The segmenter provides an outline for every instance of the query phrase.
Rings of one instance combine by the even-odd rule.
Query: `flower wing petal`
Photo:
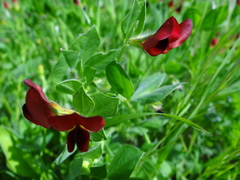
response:
[[[172,26],[172,30],[168,38],[170,43],[176,41],[180,36],[180,26],[177,21],[174,17],[169,18],[171,19]]]
[[[155,34],[151,36],[142,43],[142,46],[143,48],[149,55],[154,56],[161,54],[164,52],[167,52],[168,50],[169,43],[176,41],[180,36],[180,27],[177,21],[174,17],[170,17],[158,30]]]
[[[164,52],[168,49],[169,42],[168,38],[160,41],[159,41],[157,45],[156,46],[149,49],[145,49],[145,50],[148,54],[152,56],[156,56],[163,53]]]
[[[86,130],[83,129],[79,127],[76,127],[75,137],[75,141],[79,150],[83,152],[89,151],[88,150],[90,138],[90,133]]]
[[[70,114],[61,116],[53,116],[49,117],[48,121],[53,128],[59,131],[67,131],[72,129],[77,125],[75,120],[79,118],[77,114],[76,113],[72,113],[74,114]]]
[[[76,126],[82,126],[86,129],[93,132],[97,132],[103,128],[105,124],[105,123],[104,119],[100,116],[90,117],[83,117],[76,113],[72,113],[74,114],[70,114],[61,116],[53,116],[48,119],[49,122],[53,128],[59,131],[66,131],[72,129]]]
[[[178,23],[176,19],[173,16],[171,17],[165,21],[163,25],[162,25],[154,35],[156,39],[161,40],[168,38],[171,40],[169,41],[173,41],[179,38],[180,36],[180,28]]]
[[[96,116],[92,117],[83,117],[83,119],[81,119],[81,122],[79,121],[80,124],[78,125],[82,125],[82,126],[90,131],[94,132],[98,132],[99,131],[104,127],[105,123],[104,119],[100,116]]]
[[[76,144],[79,150],[83,152],[89,151],[88,150],[90,138],[90,133],[86,130],[78,126],[76,126],[73,130],[68,133],[67,140],[67,146],[68,152],[72,152],[74,149],[75,144]]]
[[[36,122],[28,110],[27,106],[26,105],[25,103],[22,107],[22,112],[23,110],[24,117],[33,123],[37,125],[39,125],[38,122]]]
[[[40,125],[46,128],[50,128],[50,125],[47,120],[50,115],[51,117],[52,113],[52,112],[50,108],[50,104],[42,91],[42,88],[31,81],[32,80],[27,79],[23,81],[26,85],[30,87],[26,95],[26,103],[24,108],[23,106],[24,115],[27,115],[27,117],[25,116],[27,119],[34,123],[38,125]],[[31,116],[31,120],[27,118]]]
[[[71,131],[70,131],[67,136],[67,148],[69,153],[70,153],[74,150],[75,142],[75,129]]]
[[[180,38],[173,42],[169,44],[169,50],[176,47],[180,46],[183,42],[187,40],[187,39],[190,35],[191,34],[193,25],[191,20],[189,19],[188,19],[184,21],[180,24]]]

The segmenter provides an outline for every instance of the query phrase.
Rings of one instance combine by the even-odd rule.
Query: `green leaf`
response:
[[[144,0],[140,1],[142,0],[136,0],[138,1],[141,8],[141,11],[139,15],[137,21],[138,19],[138,23],[136,28],[134,32],[137,36],[138,35],[141,34],[143,29],[145,25],[146,9],[146,1]]]
[[[68,179],[73,179],[79,175],[80,175],[83,161],[83,158],[79,157],[76,157],[71,163],[69,169],[69,174]]]
[[[89,31],[83,34],[82,34],[76,39],[73,42],[69,47],[68,49],[73,50],[79,51],[81,56],[82,61],[83,59],[83,64],[90,56],[94,55],[93,54],[98,48],[100,44],[100,39],[95,27],[94,25]]]
[[[118,51],[116,50],[112,50],[107,53],[108,54],[99,53],[93,56],[89,59],[86,61],[85,65],[89,66],[96,69],[97,71],[101,71],[106,69],[106,67],[110,62],[115,60],[116,56]]]
[[[184,123],[188,124],[188,125],[197,130],[205,133],[209,135],[212,135],[210,133],[198,125],[189,120],[186,119],[178,116],[169,114],[163,114],[165,113],[161,114],[164,115],[166,117],[170,117],[178,120],[183,122]]]
[[[90,132],[91,138],[92,141],[96,142],[103,141],[101,140],[106,139],[106,135],[104,130],[103,129],[97,132]]]
[[[138,20],[140,12],[141,12],[141,8],[138,2],[139,1],[134,0],[133,6],[131,10],[127,16],[125,17],[121,25],[121,28],[126,40],[128,40],[130,36],[131,36],[134,29],[134,28],[138,22],[137,20]]]
[[[116,91],[123,96],[128,99],[130,99],[134,92],[134,88],[132,83],[130,79],[122,67],[114,61],[113,60],[106,68],[106,74],[108,81],[114,90]]]
[[[215,26],[217,26],[221,24],[227,19],[228,13],[228,6],[222,6],[218,8],[213,10],[211,9],[205,17],[203,21],[202,26],[201,28],[204,29],[211,29]]]
[[[77,90],[82,87],[81,81],[80,83],[78,80],[72,79],[71,80],[67,80],[63,81],[56,85],[56,90],[63,93],[68,94],[72,94],[76,93]]]
[[[199,24],[200,20],[201,20],[202,16],[198,9],[192,8],[188,8],[183,15],[182,19],[184,20],[189,19],[191,19],[194,24],[194,26],[198,24]]]
[[[62,51],[62,52],[69,67],[76,67],[76,66],[79,61],[79,57],[80,53],[76,51],[69,50],[67,51]]]
[[[165,72],[168,74],[180,74],[182,73],[184,69],[183,70],[183,65],[179,63],[179,62],[175,60],[173,60],[169,61],[169,62],[165,64]]]
[[[89,148],[90,149],[86,152],[80,152],[75,156],[79,158],[80,157],[84,157],[84,159],[98,159],[102,154],[102,150],[100,142],[99,144],[96,145],[96,146]]]
[[[184,123],[188,124],[190,126],[195,129],[208,134],[208,135],[212,135],[210,133],[201,127],[191,121],[181,117],[174,115],[162,113],[136,113],[132,114],[129,114],[116,116],[112,118],[108,119],[105,119],[106,123],[105,128],[108,127],[130,120],[146,116],[161,116],[170,117],[178,120],[183,122]]]
[[[166,86],[159,88],[158,89],[151,92],[148,92],[137,96],[133,96],[132,99],[132,101],[134,101],[142,103],[153,103],[159,101],[161,101],[163,99],[179,86],[182,83],[178,83],[180,84],[177,84]]]
[[[54,66],[52,71],[51,74],[51,78],[54,83],[57,83],[61,81],[65,75],[66,73],[66,71],[69,67],[67,63],[63,54],[64,53],[61,53],[58,61],[55,66]]]
[[[153,74],[149,76],[148,76],[141,81],[139,85],[132,98],[133,98],[133,99],[138,97],[142,95],[150,92],[154,90],[160,86],[162,85],[160,84],[162,84],[164,80],[166,75],[164,74],[158,73],[154,73],[156,74]]]
[[[107,173],[106,166],[104,163],[104,165],[92,167],[90,169],[91,175],[97,178],[98,179],[103,179],[107,177]]]
[[[108,127],[112,126],[116,124],[117,124],[130,120],[142,117],[149,115],[154,115],[157,113],[131,113],[133,114],[118,115],[111,118],[106,118],[105,121],[106,123],[105,128]]]
[[[15,135],[8,129],[2,126],[0,128],[0,140],[1,138],[0,144],[3,152],[6,158],[6,164],[9,169],[13,172],[21,176],[25,177],[34,178],[38,177],[37,172],[36,173],[37,168],[32,168],[35,167],[31,164],[34,164],[33,160],[30,154],[25,152],[19,147],[17,147],[18,141],[19,141]],[[40,165],[38,163],[34,165],[36,166]]]
[[[90,114],[90,116],[100,116],[107,117],[114,116],[117,112],[117,111],[119,100],[118,98],[108,96],[101,93],[98,93],[92,96],[92,97],[95,104],[95,108],[94,109]]]
[[[146,134],[148,134],[146,133],[150,130],[144,127],[138,126],[134,126],[132,127],[128,127],[128,128],[127,132],[132,134],[132,133],[140,135],[140,136],[144,136]]]
[[[158,130],[163,127],[163,126],[169,122],[169,119],[168,118],[162,119],[161,117],[161,119],[158,117],[152,117],[154,118],[147,119],[145,120],[140,122],[139,125],[139,126],[148,128],[149,129],[154,129]]]
[[[95,74],[97,70],[92,68],[93,67],[85,66],[84,69],[84,76],[86,80],[87,84],[89,84],[93,81]]]
[[[57,165],[59,165],[63,162],[70,156],[74,153],[74,151],[70,153],[69,153],[67,149],[67,144],[61,153],[54,161],[56,164]]]
[[[73,103],[74,107],[80,114],[84,116],[88,116],[94,108],[95,105],[93,100],[86,94],[83,88],[80,88],[73,96]]]
[[[114,156],[109,168],[109,172],[108,175],[109,179],[128,179],[139,161],[142,157],[144,153],[140,150],[132,146],[128,145],[124,145],[116,152],[115,156]]]

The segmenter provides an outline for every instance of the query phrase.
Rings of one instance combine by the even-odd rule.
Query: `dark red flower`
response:
[[[84,152],[88,150],[89,140],[90,142],[90,136],[89,131],[96,132],[97,132],[102,129],[105,124],[104,120],[101,116],[89,117],[88,118],[80,116],[79,114],[75,113],[71,114],[62,116],[53,116],[49,118],[49,122],[53,128],[59,131],[65,131],[72,130],[68,133],[67,140],[68,151],[71,152],[73,151],[75,144],[76,144],[79,150]]]
[[[37,125],[44,126],[42,127],[48,128],[52,127],[56,130],[61,131],[66,131],[70,130],[70,131],[67,137],[67,141],[68,151],[71,152],[74,150],[75,143],[80,151],[88,151],[88,147],[90,139],[89,131],[96,132],[100,131],[104,127],[105,123],[104,119],[100,116],[90,117],[84,117],[72,110],[64,108],[55,103],[48,101],[43,92],[41,87],[37,85],[27,78],[24,82],[30,88],[27,93],[26,98],[26,102],[22,108],[24,116],[30,121]]]
[[[17,3],[19,1],[17,0],[12,0],[13,3]]]
[[[182,9],[182,4],[181,4],[174,10],[178,13],[180,13]]]
[[[6,9],[10,9],[10,5],[6,2],[3,2],[3,4]]]
[[[32,82],[31,80],[27,79],[23,81],[26,85],[30,87],[26,95],[26,102],[23,106],[22,108],[24,116],[30,121],[35,124],[38,125],[42,126],[46,128],[50,128],[50,123],[49,125],[48,119],[49,117],[54,115],[52,111],[51,110],[51,104],[47,99],[44,94],[41,87]]]
[[[173,48],[180,46],[190,35],[192,30],[192,20],[188,19],[179,24],[178,24],[177,20],[173,17],[170,17],[158,30],[156,33],[149,37],[141,44],[143,48],[149,55],[154,56],[161,54],[165,54],[166,53]]]
[[[174,7],[174,1],[172,0],[170,0],[168,4],[168,7]]]
[[[211,41],[211,45],[213,48],[216,44],[217,46],[218,40],[217,38],[213,38]]]
[[[79,5],[79,1],[78,0],[74,0],[74,3],[75,5]]]

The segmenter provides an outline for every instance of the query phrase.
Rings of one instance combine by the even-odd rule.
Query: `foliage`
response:
[[[184,0],[180,11],[176,11],[181,1],[176,0],[173,7],[167,7],[170,1],[144,0],[119,1],[107,0],[80,0],[78,6],[71,1],[20,1],[14,2],[8,1],[11,7],[7,9],[2,4],[0,14],[1,27],[0,32],[0,88],[0,179],[193,179],[240,179],[240,109],[239,34],[240,6],[227,0],[206,1]],[[65,146],[67,133],[60,132],[34,125],[24,118],[21,108],[25,101],[27,88],[23,83],[23,79],[30,79],[42,87],[47,97],[88,117],[100,115],[104,117],[106,124],[105,128],[97,133],[91,133],[91,143],[88,152],[78,152],[68,153]],[[151,57],[141,49],[128,45],[129,39],[142,33],[151,33],[157,30],[165,20],[173,15],[180,23],[189,17],[193,22],[193,30],[188,40],[178,47],[156,57]],[[214,46],[210,46],[212,38],[217,38],[219,42]]]

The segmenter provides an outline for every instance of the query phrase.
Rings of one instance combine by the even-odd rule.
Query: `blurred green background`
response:
[[[124,36],[121,30],[121,23],[133,6],[133,1],[129,0],[116,1],[112,0],[81,0],[77,6],[73,1],[43,0],[39,1],[21,0],[15,3],[9,0],[1,1],[0,12],[0,98],[0,179],[104,179],[106,175],[97,173],[91,169],[101,164],[100,172],[108,171],[114,153],[124,144],[130,144],[142,150],[145,154],[130,177],[149,179],[240,179],[240,79],[239,63],[240,53],[239,49],[240,7],[237,1],[217,0],[208,1],[192,0],[174,0],[174,5],[170,6],[168,0],[164,1],[150,0],[146,2],[146,19],[143,34],[151,33],[157,30],[166,19],[173,16],[180,22],[188,18],[192,19],[194,27],[191,36],[183,45],[168,52],[168,54],[151,57],[138,48],[128,46],[124,40]],[[100,37],[100,45],[98,52],[107,53],[112,50],[124,48],[118,60],[127,67],[127,72],[136,88],[141,78],[159,72],[165,74],[164,84],[171,84],[181,82],[185,82],[180,90],[175,91],[162,101],[154,105],[162,108],[165,113],[181,116],[194,122],[210,132],[212,136],[207,135],[170,118],[147,117],[117,125],[106,129],[107,140],[103,142],[109,149],[105,148],[99,152],[95,152],[86,155],[77,151],[74,156],[63,156],[66,134],[55,131],[51,129],[47,130],[30,123],[23,116],[21,108],[24,103],[27,89],[23,83],[23,79],[30,79],[42,87],[48,98],[60,103],[64,106],[71,108],[71,100],[68,95],[53,90],[56,84],[51,79],[52,70],[58,61],[61,49],[65,50],[78,35],[89,31],[94,25]],[[132,103],[131,106],[138,112],[154,112],[152,105]],[[107,89],[108,85],[104,73],[96,76],[94,81],[102,81],[103,86]],[[119,104],[119,114],[132,113],[126,104]],[[73,68],[64,72],[64,79],[75,78]],[[210,45],[213,39],[217,40],[217,45]],[[9,8],[4,7],[4,2],[9,4]],[[67,157],[65,161],[56,158]],[[76,170],[79,165],[81,170]],[[131,36],[137,36],[136,32]]]

